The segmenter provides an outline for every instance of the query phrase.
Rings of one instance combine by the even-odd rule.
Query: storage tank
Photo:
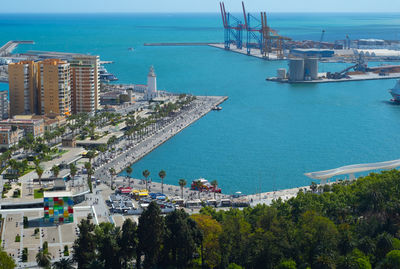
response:
[[[318,79],[318,59],[316,58],[306,58],[304,61],[304,68],[305,76],[308,76],[312,79],[310,80],[314,80]]]
[[[277,78],[281,80],[286,78],[286,69],[284,68],[279,68],[277,71]]]
[[[295,59],[290,59],[289,66],[289,80],[292,81],[303,81],[304,79],[304,59],[300,58],[293,58]]]

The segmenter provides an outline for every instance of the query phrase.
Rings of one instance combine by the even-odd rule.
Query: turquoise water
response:
[[[18,51],[33,49],[100,54],[102,59],[116,61],[106,68],[117,75],[122,83],[130,82],[144,83],[149,65],[155,65],[159,87],[171,91],[207,95],[229,95],[229,100],[223,104],[223,111],[212,112],[157,149],[133,166],[135,177],[140,177],[144,169],[150,170],[153,180],[157,180],[159,170],[163,169],[167,172],[166,183],[176,184],[179,178],[185,178],[188,182],[199,177],[217,180],[225,193],[240,191],[247,193],[307,185],[312,181],[304,176],[305,172],[329,169],[348,164],[389,160],[399,158],[400,106],[391,104],[388,89],[394,85],[394,80],[373,81],[311,85],[284,85],[265,81],[266,77],[275,75],[278,67],[288,67],[285,61],[269,62],[208,47],[143,47],[144,42],[222,41],[223,35],[219,14],[159,15],[144,14],[139,15],[0,15],[0,42],[4,43],[11,39],[31,39],[36,41],[35,45],[19,46]],[[400,39],[400,14],[271,14],[270,23],[285,35],[298,39],[319,39],[322,28],[326,30],[326,40],[344,39],[346,33],[352,38],[371,38]],[[319,71],[341,70],[346,64],[323,64]],[[135,52],[128,51],[128,47],[135,47]]]

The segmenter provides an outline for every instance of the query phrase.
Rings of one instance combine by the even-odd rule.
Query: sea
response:
[[[158,173],[161,169],[166,171],[165,183],[177,185],[179,179],[184,178],[188,182],[201,177],[211,180],[217,180],[224,193],[240,192],[249,194],[308,185],[313,181],[303,173],[330,169],[351,164],[385,161],[400,158],[400,106],[390,102],[391,97],[387,90],[395,84],[394,80],[369,81],[307,85],[292,85],[267,82],[265,78],[276,75],[277,68],[287,68],[287,61],[267,61],[206,46],[190,47],[145,47],[143,43],[160,42],[223,42],[223,32],[221,19],[218,13],[204,14],[0,14],[0,44],[12,40],[34,40],[35,45],[19,45],[16,53],[31,50],[61,51],[100,55],[102,60],[114,61],[105,67],[119,78],[118,83],[146,83],[146,76],[150,66],[154,66],[157,76],[158,88],[173,92],[200,95],[226,95],[230,98],[222,104],[223,110],[211,112],[133,165],[132,177],[142,178],[142,170],[149,169],[152,181],[159,181]],[[348,35],[350,39],[371,38],[400,40],[400,13],[346,13],[273,13],[268,15],[269,24],[281,34],[297,40],[320,40],[322,30],[325,30],[324,41],[343,40]],[[348,65],[343,63],[322,63],[319,72],[339,71]],[[7,88],[7,84],[0,84],[0,88]]]

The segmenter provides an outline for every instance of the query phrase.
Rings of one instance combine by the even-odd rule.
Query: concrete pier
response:
[[[226,50],[227,51],[233,52],[241,54],[248,56],[256,57],[257,58],[267,60],[285,60],[283,59],[279,59],[275,53],[269,53],[269,57],[264,57],[261,53],[259,49],[251,49],[251,54],[249,55],[247,54],[247,50],[244,46],[242,49],[238,49],[236,48],[232,45],[230,49],[231,50]],[[210,43],[209,46],[225,50],[225,49],[225,45],[222,43]]]
[[[107,163],[96,169],[95,174],[96,178],[107,181],[110,181],[109,170],[112,167],[119,173],[129,166],[138,161],[152,151],[193,123],[208,113],[216,106],[217,106],[229,98],[226,96],[196,96],[196,100],[193,101],[192,109],[191,109],[184,114],[176,118],[170,123],[162,129],[158,130],[153,134],[147,137],[143,140],[132,145],[132,142],[124,139],[115,147],[124,148],[125,150]]]
[[[26,40],[12,40],[10,41],[9,41],[4,45],[1,47],[0,48],[0,57],[7,56],[20,44],[34,44],[34,41]]]
[[[267,78],[266,80],[269,81],[284,83],[291,83],[295,84],[304,83],[308,84],[321,83],[344,82],[357,81],[372,80],[393,79],[395,79],[400,78],[400,73],[390,73],[386,75],[382,76],[379,76],[381,75],[374,73],[371,72],[363,74],[351,75],[348,77],[350,78],[334,79],[321,78],[317,80],[303,81],[290,81],[287,79],[279,79],[276,77]]]

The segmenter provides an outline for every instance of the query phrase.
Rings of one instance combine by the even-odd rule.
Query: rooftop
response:
[[[61,197],[72,197],[72,193],[69,191],[45,191],[44,194],[44,198],[48,198]]]

